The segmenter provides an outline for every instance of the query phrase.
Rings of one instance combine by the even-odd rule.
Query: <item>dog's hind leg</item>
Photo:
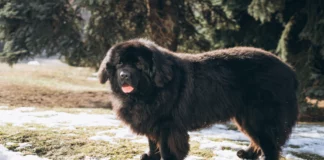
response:
[[[268,105],[262,105],[265,107],[252,109],[249,112],[248,117],[236,117],[236,121],[241,125],[241,131],[245,133],[251,140],[254,144],[253,143],[254,148],[258,148],[257,152],[251,152],[257,155],[262,154],[264,160],[278,160],[280,155],[281,147],[287,139],[289,134],[284,133],[291,130],[291,125],[287,126],[281,122],[284,119],[280,117],[282,113],[276,113],[272,107]],[[239,151],[237,156],[244,155],[239,158],[256,158],[254,157],[248,157],[248,152]],[[242,114],[241,116],[247,116]]]
[[[260,147],[262,150],[264,158],[264,160],[279,160],[280,150],[280,145],[274,141],[275,137],[270,133],[266,130],[265,129],[263,133],[260,133],[259,138],[260,142],[259,143]]]
[[[239,130],[247,136],[248,136],[250,140],[250,144],[248,148],[244,150],[243,149],[238,151],[237,154],[238,157],[244,159],[258,159],[262,152],[260,148],[257,144],[258,140],[256,139],[256,135],[253,134],[253,132],[250,127],[246,126],[246,122],[239,117],[232,119],[234,123],[235,123]]]

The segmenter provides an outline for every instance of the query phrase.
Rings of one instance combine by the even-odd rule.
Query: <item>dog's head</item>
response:
[[[166,50],[147,40],[140,39],[136,39],[120,43],[110,48],[106,56],[102,62],[99,71],[98,70],[100,83],[104,83],[108,80],[110,81],[112,89],[115,92],[125,94],[151,94],[154,89],[163,87],[171,81],[173,77],[173,64],[172,60]]]

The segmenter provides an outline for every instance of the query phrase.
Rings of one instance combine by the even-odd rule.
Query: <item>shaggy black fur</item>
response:
[[[249,47],[239,47],[219,50],[198,54],[174,53],[147,40],[136,39],[117,44],[110,49],[102,63],[99,72],[100,82],[104,83],[109,79],[114,94],[120,104],[113,107],[121,120],[128,124],[135,133],[147,136],[149,140],[150,152],[142,155],[141,160],[153,160],[162,158],[166,160],[173,159],[182,160],[187,156],[189,149],[189,136],[187,132],[207,127],[218,122],[233,120],[241,131],[251,139],[250,147],[246,150],[241,150],[236,153],[240,158],[251,159],[257,158],[262,155],[265,160],[278,160],[281,148],[288,138],[297,119],[298,113],[296,90],[298,85],[295,74],[291,67],[280,60],[272,54],[263,50]],[[124,93],[121,89],[124,84],[134,87],[132,93]]]

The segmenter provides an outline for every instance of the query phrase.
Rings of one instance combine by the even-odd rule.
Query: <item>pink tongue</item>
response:
[[[129,93],[133,91],[135,89],[131,86],[126,84],[122,86],[122,91],[125,93]]]

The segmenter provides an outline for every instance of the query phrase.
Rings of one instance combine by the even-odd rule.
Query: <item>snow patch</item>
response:
[[[184,159],[186,160],[204,160],[205,158],[197,156],[189,156]]]
[[[18,150],[24,149],[25,148],[33,146],[32,145],[28,143],[19,143],[19,147],[15,148]]]
[[[228,148],[234,149],[235,150],[239,150],[243,148],[245,146],[239,145],[238,144],[228,141],[216,142],[205,140],[199,142],[202,144],[200,145],[200,149],[211,149],[222,150]]]
[[[216,160],[240,160],[240,158],[238,158],[235,151],[229,150],[215,150],[213,153],[217,155],[213,158]]]
[[[232,130],[228,130],[228,127],[225,125],[221,124],[217,124],[209,128],[204,129],[199,131],[193,132],[189,132],[190,135],[204,135],[204,137],[207,137],[221,139],[227,139],[241,141],[247,141],[249,140],[245,135],[238,131]]]
[[[94,77],[87,77],[87,80],[90,81],[98,81],[98,78]]]
[[[41,64],[37,61],[30,61],[26,64],[30,65],[39,66]]]
[[[110,115],[90,114],[87,113],[73,114],[63,112],[49,111],[33,111],[36,109],[33,107],[23,107],[10,110],[1,110],[0,115],[0,125],[4,125],[9,123],[15,126],[22,126],[29,123],[38,124],[43,125],[49,127],[58,127],[64,129],[71,130],[76,129],[73,127],[80,126],[119,126],[121,121],[118,121],[114,115]]]
[[[105,115],[99,114],[94,114],[84,113],[74,114],[62,112],[50,111],[38,111],[33,107],[23,107],[10,110],[8,106],[0,106],[0,114],[0,125],[11,124],[15,126],[23,126],[26,124],[39,124],[48,127],[55,127],[61,130],[74,130],[78,127],[97,126],[107,126],[120,127],[121,122],[117,119],[115,115],[109,114]],[[241,132],[234,130],[229,130],[227,125],[221,124],[217,124],[209,128],[193,132],[189,132],[191,141],[198,141],[201,149],[207,149],[212,151],[215,155],[214,159],[220,160],[223,159],[238,159],[236,155],[237,150],[243,149],[247,147],[249,143],[248,138]],[[289,140],[283,148],[283,156],[287,159],[300,159],[292,154],[291,152],[305,153],[315,154],[324,157],[324,125],[300,124],[295,127]],[[113,143],[119,143],[119,139],[127,139],[135,143],[147,143],[146,137],[136,135],[127,127],[122,127],[98,132],[93,136],[89,138],[92,140],[101,140]],[[18,153],[9,151],[2,146],[0,146],[0,160],[17,159],[26,159],[26,156],[22,156]],[[186,159],[191,160],[195,159],[195,156],[190,156]],[[23,147],[28,147],[29,144],[19,144]],[[6,145],[14,145],[16,144],[8,142]],[[30,130],[34,130],[37,128],[29,128],[25,127]],[[70,136],[74,136],[72,133]]]
[[[125,128],[112,129],[110,130],[97,132],[95,136],[90,137],[91,140],[99,140],[106,141],[112,143],[118,143],[118,139],[127,139],[132,141],[130,142],[139,143],[148,143],[146,138],[143,136],[139,136],[135,134],[127,127]],[[114,135],[112,136],[104,135],[108,133],[110,133]]]
[[[214,158],[218,160],[227,159],[238,159],[236,153],[238,150],[247,148],[249,144],[248,138],[242,133],[238,131],[232,130],[228,130],[226,125],[216,124],[210,128],[199,131],[189,133],[191,137],[190,138],[191,140],[196,141],[200,143],[200,149],[207,149],[212,150],[216,155]],[[304,153],[308,153],[318,155],[324,157],[324,125],[301,124],[303,125],[297,125],[293,130],[293,132],[289,140],[283,148],[283,152],[282,154],[286,159],[297,160],[303,160],[291,154],[291,152]],[[218,139],[221,141],[213,141],[210,139]],[[234,142],[239,140],[239,143]],[[292,144],[295,147],[291,147]]]
[[[0,143],[0,160],[46,160],[48,159],[37,157],[39,156],[32,155],[28,155],[24,156],[19,152],[14,152],[9,150],[2,145]]]
[[[35,110],[37,108],[33,107],[21,107],[14,109],[15,111],[26,112],[30,112]]]
[[[9,146],[15,145],[16,143],[11,142],[7,142],[6,145]]]
[[[93,136],[89,138],[90,140],[101,141],[105,141],[113,144],[117,144],[117,142],[116,142],[114,137],[109,136],[105,135],[95,135],[97,136]]]
[[[6,106],[0,106],[0,109],[8,109],[10,107]]]
[[[34,131],[38,129],[34,127],[30,127],[25,129],[32,131]]]

